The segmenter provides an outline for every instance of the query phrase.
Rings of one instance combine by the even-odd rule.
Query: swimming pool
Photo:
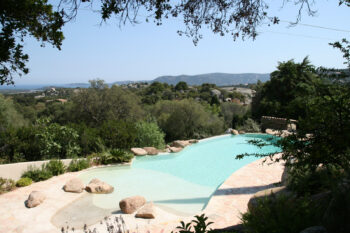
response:
[[[114,186],[114,192],[110,194],[99,194],[93,195],[93,204],[98,207],[106,209],[119,209],[118,203],[122,199],[130,196],[139,195],[144,196],[147,201],[152,201],[159,207],[171,212],[181,215],[192,215],[201,211],[208,202],[211,196],[220,185],[235,171],[247,164],[258,159],[254,157],[247,157],[241,160],[236,160],[234,156],[244,153],[267,153],[280,152],[279,148],[272,146],[267,146],[262,148],[249,144],[248,141],[253,139],[266,140],[272,136],[260,134],[248,134],[244,135],[227,135],[203,140],[198,143],[187,147],[179,153],[173,153],[155,156],[137,156],[131,165],[123,165],[92,169],[78,176],[86,183],[95,178],[102,180]]]

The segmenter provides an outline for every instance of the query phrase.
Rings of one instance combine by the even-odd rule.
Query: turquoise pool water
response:
[[[247,164],[248,164],[258,159],[254,157],[247,157],[241,160],[236,160],[234,156],[244,153],[265,153],[278,152],[279,148],[273,146],[269,146],[262,148],[257,147],[248,143],[248,141],[254,139],[265,140],[271,136],[259,134],[247,134],[234,136],[228,135],[207,139],[187,147],[182,152],[155,156],[144,156],[136,157],[131,166],[129,165],[92,169],[80,175],[80,178],[86,183],[95,178],[100,179],[114,186],[115,190],[112,194],[94,195],[93,200],[93,204],[100,208],[111,209],[118,209],[118,204],[121,199],[131,196],[138,195],[144,196],[148,201],[152,201],[160,207],[172,212],[182,215],[192,215],[197,213],[203,209],[216,189],[235,171]]]

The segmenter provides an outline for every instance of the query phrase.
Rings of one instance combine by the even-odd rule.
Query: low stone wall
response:
[[[273,117],[269,116],[262,116],[261,119],[261,127],[264,132],[267,128],[271,129],[280,130],[295,130],[297,121],[295,120],[290,119]]]
[[[4,164],[0,165],[0,177],[5,178],[11,179],[15,180],[15,181],[19,179],[24,172],[31,166],[41,168],[42,164],[49,162],[49,160],[45,160],[46,161],[21,162],[20,163]],[[60,160],[66,165],[70,165],[68,164],[73,160],[71,159],[64,159]]]

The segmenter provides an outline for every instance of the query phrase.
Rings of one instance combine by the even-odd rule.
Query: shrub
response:
[[[192,221],[186,224],[182,221],[179,223],[182,224],[175,229],[179,229],[179,232],[182,233],[207,233],[214,232],[213,230],[208,228],[209,226],[210,225],[214,223],[212,222],[205,222],[209,219],[203,214],[200,216],[197,215],[195,216],[196,220],[192,220]],[[194,229],[194,231],[192,231],[192,226]]]
[[[69,158],[77,156],[80,153],[81,149],[78,144],[78,140],[79,136],[76,130],[67,126],[62,126],[56,123],[51,123],[51,118],[42,118],[38,119],[36,123],[38,128],[35,137],[40,149],[40,153],[43,158]]]
[[[70,163],[67,169],[67,171],[72,172],[74,172],[82,170],[88,168],[90,165],[89,159],[73,159]]]
[[[94,166],[101,165],[100,158],[100,157],[103,152],[99,152],[101,153],[93,153],[87,156],[87,158],[89,162],[90,167],[91,166]]]
[[[104,122],[100,128],[100,136],[102,139],[107,148],[117,148],[128,149],[134,146],[135,146],[135,141],[138,136],[136,132],[136,130],[135,123],[132,122],[111,120],[109,121]]]
[[[243,124],[243,117],[244,115],[247,111],[247,107],[242,106],[238,104],[229,102],[223,102],[225,103],[221,103],[220,108],[221,106],[221,113],[223,117],[225,122],[225,126],[228,127],[232,128],[236,128],[240,125]]]
[[[53,176],[51,172],[45,168],[45,164],[43,164],[41,168],[42,169],[31,166],[29,167],[27,171],[23,173],[21,177],[23,178],[27,177],[32,179],[32,180],[36,182],[46,180],[52,177]]]
[[[185,99],[180,101],[161,101],[154,105],[151,109],[152,114],[155,116],[160,127],[166,135],[166,141],[169,141],[181,139],[188,139],[196,137],[198,138],[222,133],[224,130],[224,121],[216,115],[209,111],[206,111],[205,107],[199,103],[193,100],[189,100]]]
[[[60,160],[52,159],[54,160],[50,160],[46,165],[45,163],[45,169],[51,173],[51,174],[55,176],[65,173],[65,171],[66,169],[64,164]]]
[[[349,182],[343,182],[343,184],[339,185],[336,190],[333,190],[332,194],[332,198],[323,216],[322,223],[326,227],[328,232],[345,233],[350,232],[350,224],[349,220],[350,212],[350,189]]]
[[[21,178],[16,182],[16,186],[18,187],[22,187],[26,186],[31,185],[33,181],[32,180],[32,179],[28,177],[23,177],[25,178]]]
[[[260,132],[261,130],[259,124],[254,121],[253,119],[249,118],[243,122],[245,123],[240,127],[237,128],[240,130],[242,130],[248,132]]]
[[[83,123],[79,124],[75,124],[69,125],[73,128],[78,132],[79,136],[79,138],[78,143],[81,149],[81,154],[84,155],[98,152],[102,152],[104,149],[104,145],[102,140],[99,136],[99,129],[90,127]]]
[[[15,186],[15,181],[11,179],[1,178],[0,176],[0,194],[13,190]]]
[[[118,163],[126,162],[130,162],[131,160],[134,156],[132,153],[122,150],[118,149],[112,149],[112,150],[101,153],[98,155],[99,159],[99,163],[104,165]]]
[[[161,149],[163,149],[165,145],[164,138],[165,135],[161,130],[156,123],[152,122],[140,122],[136,124],[137,136],[138,134],[138,136],[136,140],[137,142],[137,146],[142,147],[152,146]]]
[[[114,149],[110,150],[110,153],[114,160],[119,163],[126,162],[130,162],[134,157],[135,156],[131,153],[124,150],[117,149]]]
[[[282,195],[272,199],[260,200],[255,208],[253,213],[249,212],[243,214],[242,219],[246,231],[252,233],[292,233],[299,232],[308,227],[319,224],[320,214],[321,211],[311,202],[310,198],[290,199],[287,197]]]
[[[288,187],[299,195],[311,195],[330,190],[338,183],[342,180],[346,179],[344,172],[331,165],[325,165],[311,172],[307,166],[289,169],[289,174]]]

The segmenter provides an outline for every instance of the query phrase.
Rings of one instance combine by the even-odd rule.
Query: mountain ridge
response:
[[[160,76],[152,80],[139,80],[135,81],[129,80],[119,81],[108,83],[108,85],[118,84],[119,85],[126,85],[132,83],[145,82],[150,83],[157,82],[166,83],[174,85],[181,81],[185,81],[189,85],[201,85],[204,83],[208,83],[215,84],[218,86],[227,86],[234,85],[255,83],[259,80],[266,83],[270,78],[270,73],[238,73],[234,74],[217,72],[215,73],[209,73],[194,75],[188,75],[184,74],[180,75],[168,75]],[[17,90],[21,89],[25,90],[36,89],[41,89],[49,87],[79,88],[87,88],[91,85],[88,83],[80,83],[58,84],[51,84],[41,84],[25,85],[25,84],[13,86],[0,86],[0,90]]]
[[[168,75],[158,77],[152,81],[154,82],[156,81],[160,82],[175,85],[179,82],[182,81],[186,82],[189,85],[200,85],[204,83],[210,83],[215,84],[218,86],[246,84],[256,83],[259,80],[266,83],[270,78],[270,73],[238,73],[234,74],[228,73],[216,73],[210,73],[195,75],[178,75],[174,76]]]

